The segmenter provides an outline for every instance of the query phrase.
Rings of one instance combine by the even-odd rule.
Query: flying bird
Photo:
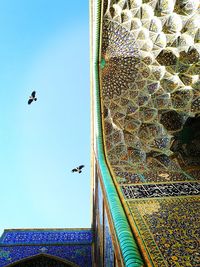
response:
[[[80,166],[73,169],[72,168],[72,172],[76,172],[81,173],[82,171],[82,167],[83,169],[84,165],[80,165]]]
[[[33,91],[31,94],[31,96],[29,96],[28,104],[30,105],[33,101],[33,100],[36,101],[37,100],[36,95],[36,91]]]

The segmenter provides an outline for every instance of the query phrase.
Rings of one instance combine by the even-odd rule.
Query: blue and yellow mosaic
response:
[[[198,214],[199,200],[200,157],[200,62],[200,17],[199,13],[200,1],[186,0],[182,1],[176,0],[134,0],[130,1],[118,0],[104,0],[103,5],[100,60],[99,67],[103,130],[105,154],[118,189],[123,200],[127,212],[131,213],[130,222],[141,249],[147,261],[148,266],[189,266],[200,266],[198,235],[197,227],[199,220]]]
[[[131,212],[132,217],[137,226],[140,238],[142,238],[147,252],[152,262],[152,266],[160,267],[169,266],[191,266],[189,267],[199,266],[200,262],[200,251],[199,242],[200,238],[199,227],[200,216],[199,215],[200,203],[196,197],[178,198],[167,198],[145,199],[134,201],[128,201],[127,203]]]

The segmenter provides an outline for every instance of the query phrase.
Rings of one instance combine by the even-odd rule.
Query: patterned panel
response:
[[[129,206],[133,216],[132,229],[137,229],[136,236],[141,241],[137,244],[145,244],[145,250],[142,250],[152,266],[189,266],[199,266],[197,245],[198,205],[199,186],[196,181],[200,179],[200,78],[200,29],[199,0],[130,0],[104,0],[101,39],[101,56],[99,72],[100,81],[103,132],[106,157],[112,170],[113,177],[121,189],[126,202]]]
[[[144,171],[143,174],[138,174],[134,173],[134,169],[131,169],[127,172],[122,172],[115,168],[116,169],[117,181],[121,184],[129,184],[145,182],[145,183],[150,182],[150,183],[155,182],[155,183],[162,182],[173,182],[184,181],[199,180],[200,175],[199,174],[199,170],[188,171],[188,173],[173,171],[173,172],[166,169],[160,170],[153,169],[153,165],[151,171]],[[192,175],[187,175],[190,173]]]
[[[4,231],[0,241],[0,267],[2,267],[8,264],[22,259],[28,257],[36,255],[43,253],[58,257],[74,262],[80,266],[92,266],[91,259],[91,246],[93,238],[93,234],[91,230],[87,229],[63,229],[41,230],[33,229],[31,230],[8,230]]]
[[[109,267],[114,267],[114,251],[111,236],[110,227],[108,221],[107,214],[105,211],[104,220],[104,252],[104,266]]]
[[[1,244],[0,249],[0,267],[2,267],[20,260],[31,256],[38,255],[41,253],[54,256],[76,263],[78,266],[83,267],[88,267],[92,266],[92,258],[91,245],[62,245],[48,246],[50,245],[40,246],[33,245],[29,246],[25,245],[19,246],[2,246]]]
[[[192,267],[196,266],[200,266],[200,249],[199,242],[200,238],[199,227],[200,216],[199,218],[200,203],[196,197],[189,197],[187,198],[168,198],[164,199],[160,198],[156,199],[146,199],[127,202],[129,206],[132,216],[137,225],[140,237],[142,238],[145,246],[155,267],[178,266],[188,266]]]
[[[0,240],[0,244],[10,245],[13,244],[61,244],[70,243],[74,244],[81,243],[79,244],[91,243],[92,241],[93,235],[91,230],[72,230],[74,229],[68,230],[59,230],[53,229],[55,230],[8,230],[4,232]]]
[[[133,82],[137,75],[138,70],[137,63],[139,63],[138,49],[135,44],[134,36],[128,31],[117,23],[115,24],[110,21],[105,21],[103,27],[102,56],[101,64],[102,72],[103,96],[107,99],[116,97],[121,95],[121,93],[128,89],[130,82]],[[123,71],[123,77],[121,74]],[[116,82],[116,77],[118,78]]]
[[[187,180],[193,178],[188,175],[192,175],[191,168],[196,167],[199,177],[200,147],[199,130],[194,130],[199,128],[200,122],[197,116],[200,112],[200,85],[199,81],[200,65],[200,34],[198,9],[200,1],[186,0],[181,4],[180,0],[127,1],[123,0],[111,1],[104,0],[104,6],[100,70],[102,100],[103,104],[104,130],[107,156],[116,175],[122,180],[128,177],[137,182],[152,181],[164,171],[171,180]],[[189,138],[185,138],[188,134],[188,129],[193,129],[189,134]],[[151,172],[152,168],[156,172],[156,176]],[[185,175],[182,169],[189,174]],[[134,176],[139,173],[138,177]]]
[[[200,195],[200,184],[198,183],[168,183],[166,184],[153,184],[133,185],[123,186],[121,187],[124,197],[127,199],[145,198],[164,197],[179,196]]]

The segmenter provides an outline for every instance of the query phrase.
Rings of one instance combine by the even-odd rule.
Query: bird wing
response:
[[[85,165],[80,165],[78,168],[81,170],[84,166]]]
[[[31,95],[32,95],[33,98],[35,98],[36,92],[37,91],[33,91]]]
[[[32,102],[34,100],[30,98],[28,101],[29,106]]]
[[[77,168],[74,168],[73,170],[72,168],[72,172],[77,172]]]

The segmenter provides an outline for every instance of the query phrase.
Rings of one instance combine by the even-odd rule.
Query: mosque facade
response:
[[[91,118],[91,163],[93,215],[90,229],[11,229],[5,230],[0,240],[0,267],[48,266],[113,267],[152,267],[200,267],[199,227],[200,217],[199,185],[200,171],[200,25],[200,0],[90,0],[90,6]]]

